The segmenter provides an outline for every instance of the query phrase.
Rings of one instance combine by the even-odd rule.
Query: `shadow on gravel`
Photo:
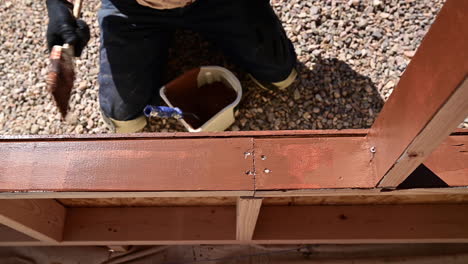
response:
[[[371,126],[377,115],[380,111],[384,103],[375,85],[369,77],[360,74],[354,70],[344,61],[334,58],[329,58],[325,59],[319,58],[313,61],[314,65],[311,69],[307,68],[303,63],[299,62],[298,67],[300,77],[295,85],[305,97],[311,103],[311,107],[307,107],[308,103],[304,103],[308,112],[314,113],[310,121],[316,124],[311,127],[308,126],[303,128],[322,129],[366,128]],[[291,92],[294,98],[294,90],[292,87]]]

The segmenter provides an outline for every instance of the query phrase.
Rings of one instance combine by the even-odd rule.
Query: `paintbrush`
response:
[[[52,94],[63,119],[65,119],[68,111],[69,101],[75,77],[73,61],[74,53],[74,47],[69,44],[64,44],[63,46],[57,45],[53,46],[49,58],[49,69],[46,80],[49,90]],[[77,20],[80,16],[82,0],[75,0],[73,8],[73,15]]]

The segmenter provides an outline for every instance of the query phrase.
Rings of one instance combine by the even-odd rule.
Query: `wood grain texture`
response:
[[[131,198],[108,198],[86,199],[59,199],[60,203],[67,207],[139,207],[165,207],[188,206],[236,206],[236,197],[159,197],[149,198],[139,197],[141,198],[133,197]]]
[[[334,196],[343,197],[376,196],[408,196],[412,197],[425,196],[433,196],[435,197],[447,195],[464,196],[468,194],[468,187],[450,187],[448,188],[426,188],[404,189],[400,190],[396,189],[376,188],[368,189],[310,189],[288,190],[280,190],[258,191],[255,193],[255,197],[263,198],[268,197],[307,197],[311,196],[318,197],[330,197]]]
[[[341,195],[331,196],[307,196],[285,197],[274,197],[264,198],[263,203],[264,206],[279,205],[295,206],[300,205],[392,205],[415,204],[450,204],[463,203],[468,204],[468,191],[463,194],[448,193],[416,194],[373,195],[356,195],[352,196],[348,195],[340,196]]]
[[[236,211],[235,207],[226,207],[130,208],[71,208],[67,219],[63,242],[58,245],[115,245],[130,244],[135,245],[154,244],[237,244],[244,243],[267,244],[328,243],[338,244],[351,243],[433,243],[468,242],[468,204],[449,205],[378,205],[356,206],[262,206],[252,242],[235,240],[235,221]],[[3,241],[0,245],[6,245]]]
[[[370,163],[372,157],[365,138],[326,138],[274,139],[255,139],[255,150],[256,190],[291,189],[348,188],[370,188],[374,186],[374,177]]]
[[[425,165],[436,174],[450,186],[468,186],[468,135],[461,135],[457,136],[449,136],[436,150],[432,152],[428,159],[424,161]]]
[[[0,142],[9,142],[16,141],[20,142],[41,141],[74,141],[78,140],[83,141],[106,140],[133,140],[137,139],[141,140],[148,139],[189,139],[212,138],[232,138],[245,137],[249,138],[253,137],[258,138],[269,137],[320,137],[324,136],[339,137],[364,137],[368,134],[368,129],[345,129],[339,130],[331,129],[329,130],[285,130],[263,131],[234,131],[212,132],[199,132],[195,133],[187,132],[164,132],[146,133],[124,134],[73,134],[51,135],[0,135]]]
[[[0,190],[7,191],[40,190],[59,191],[162,191],[185,190],[197,191],[210,190],[252,190],[253,179],[244,173],[252,166],[252,160],[244,158],[244,153],[252,149],[252,140],[248,138],[222,139],[207,139],[189,140],[185,139],[149,140],[82,141],[26,142],[1,143],[0,160]]]
[[[237,220],[236,221],[237,225],[236,232],[236,239],[242,241],[248,241],[252,239],[258,217],[262,203],[262,198],[247,198],[239,197],[237,200],[236,212],[236,216]]]
[[[235,240],[236,226],[236,214],[234,206],[225,207],[217,206],[213,207],[167,207],[119,208],[68,208],[66,225],[64,236],[64,241],[79,241],[84,242],[88,241],[92,243],[110,241],[126,244],[135,244],[146,241],[168,241],[227,240]]]
[[[62,234],[65,218],[65,208],[54,200],[0,200],[0,223],[22,233],[26,234],[32,238],[42,241],[49,242],[57,242],[62,240]]]
[[[417,167],[446,136],[467,116],[466,87],[460,85],[466,77],[468,72],[468,22],[468,1],[448,0],[443,7],[421,44],[394,91],[377,118],[369,133],[369,140],[372,146],[375,146],[377,151],[374,162],[379,180],[391,170],[395,170],[387,179],[381,182],[381,186],[396,186]]]
[[[278,242],[283,240],[308,241],[314,241],[318,243],[375,243],[380,242],[384,243],[391,242],[468,242],[468,205],[464,205],[385,205],[351,206],[264,206],[257,221],[257,225],[254,235],[254,241],[272,240]]]

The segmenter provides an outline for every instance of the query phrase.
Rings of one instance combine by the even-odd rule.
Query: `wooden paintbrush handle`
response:
[[[75,0],[73,4],[73,16],[78,19],[80,16],[82,4],[82,0]]]

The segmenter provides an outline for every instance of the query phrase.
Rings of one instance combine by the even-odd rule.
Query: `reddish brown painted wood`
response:
[[[468,205],[378,205],[356,206],[264,206],[260,212],[252,243],[262,244],[321,243],[389,243],[468,242]],[[63,245],[72,245],[173,244],[235,244],[247,242],[235,241],[236,225],[236,207],[228,207],[122,208],[77,208],[69,209],[64,236]]]
[[[213,132],[201,132],[197,133],[181,132],[168,132],[146,133],[124,134],[74,134],[52,135],[0,135],[0,142],[25,141],[73,141],[78,140],[82,141],[91,140],[123,140],[164,139],[177,139],[190,138],[194,139],[205,138],[222,138],[251,137],[260,138],[265,137],[269,138],[274,137],[319,137],[323,136],[338,137],[363,137],[367,135],[368,131],[367,129],[347,129],[339,130],[331,129],[329,130],[286,130],[264,131],[235,131]]]
[[[185,139],[147,140],[115,140],[26,142],[0,143],[0,191],[41,190],[72,191],[156,191],[189,190],[195,191],[208,190],[252,190],[253,179],[244,173],[252,166],[252,160],[244,158],[244,153],[252,149],[252,140],[248,138],[222,139],[199,139],[195,140]]]
[[[56,242],[61,241],[63,228],[65,220],[65,208],[54,200],[32,200],[0,200],[0,223],[40,241],[51,242]]]
[[[254,240],[269,240],[278,242],[286,240],[305,241],[314,241],[318,243],[344,243],[357,242],[361,243],[392,242],[464,242],[468,241],[468,205],[379,205],[357,206],[266,206],[262,207],[254,235]]]
[[[330,188],[370,188],[374,186],[374,176],[370,167],[371,154],[365,138],[319,138],[309,139],[305,138],[295,139],[255,139],[255,162],[256,178],[255,182],[256,190],[283,189],[307,189]]]
[[[452,186],[468,186],[468,135],[461,135],[457,136],[452,136],[445,140],[429,157],[424,163],[431,170],[449,185]]]
[[[132,244],[145,241],[162,241],[235,240],[236,236],[236,212],[234,206],[230,207],[217,206],[215,207],[156,207],[134,208],[72,208],[68,210],[67,215],[66,227],[64,231],[64,241],[68,241],[83,242],[88,241],[97,242],[114,241],[127,242],[123,244]]]
[[[397,161],[401,162],[403,156],[417,136],[423,133],[434,117],[444,109],[446,103],[460,86],[468,73],[468,19],[468,1],[448,0],[443,7],[420,46],[417,52],[401,78],[391,97],[386,103],[378,118],[369,132],[369,142],[376,147],[377,152],[374,161],[379,181]],[[460,120],[451,120],[451,115],[450,118],[441,119],[437,125],[437,129],[430,132],[428,142],[441,142],[451,129],[455,127]],[[422,153],[417,153],[422,162],[433,150],[428,143],[428,148]],[[396,186],[401,179],[397,179],[386,184],[389,186]],[[457,111],[457,119],[462,115],[464,111]],[[460,100],[461,105],[466,101]],[[413,167],[418,165],[413,163]]]

